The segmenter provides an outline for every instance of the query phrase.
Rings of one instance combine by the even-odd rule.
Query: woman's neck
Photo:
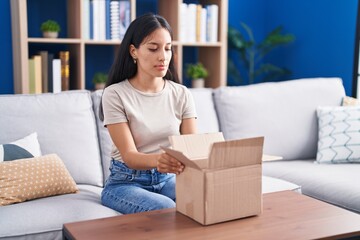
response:
[[[165,85],[165,81],[161,78],[147,78],[137,75],[130,79],[129,80],[130,84],[139,91],[147,93],[156,93],[162,91]]]

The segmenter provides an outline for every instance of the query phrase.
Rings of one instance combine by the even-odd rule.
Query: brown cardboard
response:
[[[225,141],[221,133],[216,133],[212,134],[195,134],[189,135],[171,136],[170,139],[173,149],[163,148],[168,154],[176,158],[185,165],[185,169],[181,174],[177,175],[176,184],[176,210],[184,214],[202,224],[206,225],[251,216],[260,214],[262,211],[262,204],[261,181],[262,170],[261,166],[262,162],[263,137]]]

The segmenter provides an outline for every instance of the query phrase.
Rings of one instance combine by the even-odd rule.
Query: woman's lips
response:
[[[164,65],[156,65],[155,68],[159,70],[165,70],[166,68],[166,66]]]

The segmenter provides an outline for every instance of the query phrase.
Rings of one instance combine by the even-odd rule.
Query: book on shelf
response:
[[[29,93],[32,94],[37,94],[42,93],[42,70],[41,66],[42,62],[41,59],[41,55],[34,55],[28,60],[29,68]]]
[[[199,4],[197,4],[196,7],[196,41],[199,42],[201,41],[201,22],[202,6]]]
[[[62,88],[61,90],[61,60],[59,59],[53,59],[52,62],[52,89],[51,89],[53,93],[57,93],[61,92]]]
[[[111,1],[110,4],[110,39],[114,40],[119,39],[117,40],[121,39],[120,36],[120,6],[119,1]]]
[[[99,33],[98,35],[99,39],[97,40],[105,40],[106,38],[106,13],[105,0],[96,0],[99,1],[98,9],[96,9],[98,12],[99,21],[98,25],[98,29]]]
[[[83,32],[89,32],[89,39],[98,40],[121,40],[123,37],[131,21],[131,17],[130,0],[84,0],[83,5],[84,3],[83,27],[87,29]],[[87,16],[87,12],[89,13]]]
[[[69,61],[70,55],[69,51],[60,51],[59,53],[59,57],[61,61],[61,89],[62,91],[66,91],[69,90],[69,84],[70,68]]]
[[[42,93],[42,63],[41,56],[39,55],[34,55],[33,57],[34,61],[35,73],[35,93],[38,94]]]
[[[47,74],[48,78],[47,76],[48,84],[48,89],[47,91],[49,92],[53,92],[53,67],[52,62],[53,64],[54,54],[52,53],[48,53],[47,56],[47,68],[48,66]]]
[[[94,13],[94,6],[93,1],[88,0],[90,1],[86,2],[85,0],[84,4],[89,4],[89,27],[88,25],[89,33],[89,39],[94,39],[94,27],[93,29],[94,23],[94,15],[93,17]],[[85,22],[84,24],[85,28],[87,25]],[[87,8],[86,6],[83,8]],[[85,21],[87,20],[86,18]]]
[[[188,9],[187,20],[188,24],[187,41],[190,42],[196,42],[196,12],[197,6],[198,5],[190,3],[192,4],[188,4]]]
[[[207,42],[217,42],[218,40],[218,14],[219,10],[218,5],[214,4],[212,4],[206,6],[207,12]]]
[[[207,31],[206,27],[207,17],[207,12],[206,8],[202,8],[201,10],[200,25],[200,42],[206,42],[206,37]]]
[[[119,14],[120,22],[119,20],[120,26],[120,38],[121,40],[124,36],[126,31],[130,24],[131,19],[130,12],[130,2],[127,0],[120,0],[119,3],[119,10],[120,16]]]
[[[34,60],[35,59],[31,58],[29,60],[28,58],[29,74],[29,78],[28,76],[29,82],[28,81],[29,86],[29,92],[30,94],[34,94],[35,92],[35,71]]]
[[[186,36],[188,24],[187,21],[187,16],[188,10],[187,12],[188,5],[185,3],[181,3],[180,8],[180,15],[179,32],[179,39],[181,42],[185,42],[187,41],[187,37]]]
[[[219,9],[218,5],[214,4],[207,5],[203,6],[199,4],[189,3],[191,4],[182,3],[180,6],[180,29],[179,40],[182,42],[218,42],[218,19]]]
[[[111,19],[110,4],[110,0],[105,0],[105,39],[111,39],[111,29],[110,27],[111,23]]]
[[[48,92],[48,69],[49,71],[48,62],[48,51],[40,51],[39,54],[41,57],[41,70],[42,88],[42,93],[44,93]]]
[[[47,51],[39,51],[38,55],[41,57],[41,91],[37,90],[32,93],[42,93],[53,92],[53,64],[54,54],[50,53]],[[35,62],[34,69],[34,73],[35,75],[36,64]],[[34,85],[35,84],[34,86],[40,86],[35,81]],[[36,55],[33,57],[38,58]],[[60,78],[60,81],[61,83],[61,79]],[[61,78],[61,74],[60,77]]]
[[[83,11],[82,22],[83,26],[82,30],[83,38],[86,39],[90,39],[90,0],[83,0]]]
[[[54,59],[54,54],[47,51],[39,51],[38,55],[34,55],[28,60],[29,72],[29,94],[36,94],[49,92],[53,92],[55,93],[63,91],[69,90],[69,76],[70,72],[69,57],[70,54],[69,51],[59,51],[59,59]]]
[[[196,41],[199,42],[206,42],[206,37],[207,13],[207,9],[202,7],[199,3],[197,6],[196,17]]]
[[[91,16],[90,16],[92,24],[91,27],[92,39],[95,40],[100,40],[100,28],[99,24],[100,18],[100,4],[98,0],[91,0],[90,5],[91,3]]]

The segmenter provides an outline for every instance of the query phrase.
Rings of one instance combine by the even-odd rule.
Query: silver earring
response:
[[[137,60],[134,58],[133,60],[134,64],[137,64]]]

